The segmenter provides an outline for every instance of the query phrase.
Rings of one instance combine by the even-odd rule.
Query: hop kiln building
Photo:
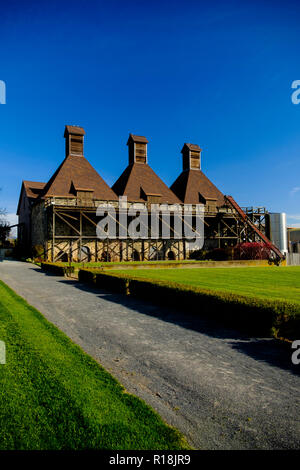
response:
[[[182,171],[169,189],[149,165],[148,141],[145,137],[130,134],[127,144],[128,148],[128,164],[111,189],[84,156],[84,144],[85,132],[83,128],[75,126],[66,126],[64,135],[65,141],[65,158],[47,182],[23,181],[17,211],[19,217],[18,242],[24,256],[41,256],[50,261],[110,261],[170,259],[184,259],[190,256],[189,242],[183,237],[179,237],[170,218],[170,236],[167,240],[161,236],[162,226],[157,237],[152,239],[150,229],[147,237],[139,240],[121,237],[102,239],[97,238],[96,228],[99,218],[96,213],[99,204],[108,203],[116,209],[115,223],[120,226],[118,207],[119,197],[126,197],[127,208],[136,203],[143,203],[148,207],[152,204],[163,204],[167,207],[189,204],[193,208],[202,203],[204,209],[204,249],[233,246],[242,241],[268,240],[269,232],[268,213],[251,210],[246,214],[238,205],[231,196],[226,196],[206,177],[201,168],[201,150],[198,145],[185,143],[182,149]],[[278,256],[282,255],[274,246],[274,253]]]

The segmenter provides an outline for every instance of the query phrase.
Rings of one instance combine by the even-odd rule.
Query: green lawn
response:
[[[51,324],[36,310],[0,281],[0,339],[6,343],[7,352],[5,365],[0,365],[0,449],[180,449],[189,448],[179,432],[167,426],[157,414],[141,400],[127,393],[119,383],[95,361],[67,338],[64,334]]]
[[[113,274],[126,274],[127,277],[171,281],[182,284],[191,286],[195,286],[216,291],[230,292],[238,294],[267,299],[274,300],[278,299],[300,304],[300,267],[281,267],[274,266],[270,267],[228,268],[202,268],[150,269],[135,269],[134,272],[130,270],[114,270]]]

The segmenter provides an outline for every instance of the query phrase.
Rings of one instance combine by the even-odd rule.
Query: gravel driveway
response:
[[[45,315],[47,319],[56,325],[115,376],[129,392],[139,396],[156,409],[167,422],[180,430],[194,447],[200,449],[300,449],[299,367],[291,364],[291,349],[270,339],[250,338],[234,330],[221,328],[214,324],[180,312],[175,312],[119,295],[93,289],[77,282],[59,277],[45,274],[37,267],[31,264],[5,260],[0,263],[0,278]]]

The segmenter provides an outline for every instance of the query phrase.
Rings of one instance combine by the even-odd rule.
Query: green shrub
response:
[[[33,258],[36,258],[38,262],[39,261],[43,261],[45,256],[44,247],[41,245],[34,245],[33,249],[32,250]]]
[[[214,248],[206,253],[206,258],[207,260],[220,261],[225,261],[229,259],[229,256],[227,250],[224,248]]]
[[[104,273],[102,271],[95,269],[80,269],[78,274],[78,278],[80,282],[85,282],[90,284],[94,284],[101,289],[106,289],[115,292],[123,293],[124,294],[128,294],[129,280],[126,275],[117,275],[109,273]]]
[[[59,276],[62,276],[69,275],[74,272],[74,266],[67,266],[59,263],[41,262],[41,267],[43,270]]]
[[[99,273],[99,272],[95,274],[95,282],[96,286],[102,289],[106,289],[110,290],[114,292],[119,292],[124,294],[128,294],[129,279],[120,275],[119,276],[101,273]]]
[[[208,251],[207,250],[199,249],[197,250],[193,250],[195,251],[190,252],[189,256],[189,260],[199,260],[204,261],[202,260],[207,260]]]
[[[95,274],[93,271],[85,269],[80,269],[78,275],[78,280],[81,282],[91,284],[95,282]]]

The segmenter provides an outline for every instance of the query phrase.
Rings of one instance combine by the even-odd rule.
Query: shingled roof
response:
[[[19,213],[20,205],[21,201],[21,197],[24,190],[29,201],[31,202],[37,198],[41,193],[46,183],[41,182],[23,181],[22,184],[19,200],[17,210],[17,216]]]
[[[32,198],[34,199],[38,197],[44,187],[46,183],[42,182],[23,181],[24,188],[26,192],[27,197]]]
[[[42,198],[51,197],[75,197],[74,192],[72,192],[72,187],[77,188],[88,188],[89,191],[93,190],[93,198],[101,200],[116,200],[118,199],[116,195],[88,161],[85,157],[81,156],[68,155],[61,164],[45,186],[41,194]]]
[[[200,146],[196,144],[186,143],[185,143],[183,147],[183,148],[186,147],[190,150],[195,151],[199,151],[200,153],[201,149]]]
[[[83,128],[79,126],[70,125],[66,125],[65,128],[64,136],[65,138],[68,133],[70,134],[79,135],[85,135],[85,132]]]
[[[131,139],[133,142],[142,143],[148,143],[148,141],[146,137],[142,136],[135,135],[130,133],[129,136],[127,143],[127,146]]]
[[[134,163],[127,166],[127,167],[112,187],[112,189],[118,196],[125,195],[129,201],[138,201],[145,202],[145,198],[143,194],[147,196],[160,196],[160,203],[167,203],[171,204],[180,203],[180,201],[176,196],[160,178],[156,174],[148,164]]]
[[[217,206],[221,206],[225,203],[223,194],[219,190],[206,176],[201,170],[194,170],[186,170],[182,172],[171,186],[170,188],[183,203],[188,204],[196,204],[201,202],[205,202],[209,199],[216,200]]]

